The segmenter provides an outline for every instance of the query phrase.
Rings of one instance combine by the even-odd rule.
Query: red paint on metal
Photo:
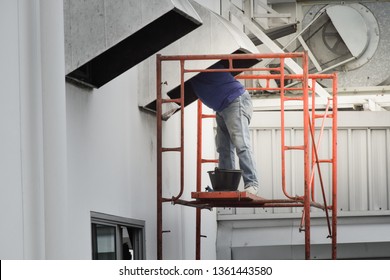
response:
[[[157,75],[156,85],[157,89],[157,234],[157,258],[162,260],[162,202],[169,202],[189,206],[196,207],[196,259],[200,259],[201,243],[201,209],[209,209],[215,207],[303,207],[303,212],[301,224],[301,230],[305,232],[305,258],[310,260],[310,210],[312,206],[325,210],[329,229],[330,227],[328,209],[332,209],[332,225],[329,234],[332,239],[332,259],[337,258],[337,172],[337,74],[308,74],[308,63],[307,52],[303,53],[211,55],[165,56],[157,55],[156,69]],[[208,118],[215,118],[215,115],[207,115],[202,113],[202,103],[198,101],[197,135],[198,139],[197,148],[196,192],[191,192],[192,202],[181,199],[184,189],[184,74],[191,72],[218,72],[222,70],[208,69],[185,69],[185,60],[209,60],[229,60],[229,68],[224,71],[235,72],[255,71],[261,69],[280,74],[259,75],[241,74],[236,78],[245,79],[265,79],[267,88],[247,88],[254,90],[267,90],[280,91],[281,107],[281,136],[282,176],[282,190],[287,199],[267,199],[244,192],[201,192],[202,163],[217,163],[218,159],[202,159],[202,120]],[[171,102],[180,104],[181,113],[180,138],[180,147],[172,148],[162,148],[162,104]],[[285,152],[291,150],[304,150],[304,196],[295,196],[288,194],[286,185]],[[303,119],[304,141],[303,145],[287,146],[285,142],[285,103],[292,100],[303,102]],[[170,198],[162,198],[162,152],[180,152],[180,190],[177,196]],[[161,85],[162,61],[174,61],[180,61],[181,81],[180,98],[171,100],[161,98]],[[315,89],[316,79],[333,79],[332,113],[328,113],[329,104],[324,114],[315,114]],[[332,118],[332,159],[318,159],[318,149],[324,126],[325,118]],[[280,67],[272,68],[233,68],[234,59],[264,59],[273,58],[280,60]],[[328,207],[319,167],[320,163],[332,163],[332,204]],[[303,74],[285,74],[284,63],[285,58],[302,58]],[[321,183],[322,192],[324,199],[324,204],[314,201],[314,166],[317,167]],[[315,119],[323,118],[323,123],[317,145],[315,141]],[[302,83],[302,87],[285,88],[285,79],[295,79]],[[286,90],[302,92],[302,96],[294,97],[285,96]],[[270,89],[270,79],[276,79],[280,81],[280,86]],[[311,111],[311,120],[309,110],[309,90],[312,94]],[[307,85],[310,78],[312,82],[311,90]]]

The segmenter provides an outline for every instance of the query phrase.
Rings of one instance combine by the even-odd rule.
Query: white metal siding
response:
[[[390,178],[390,112],[339,112],[338,123],[338,207],[337,252],[338,258],[388,258],[390,245],[389,232],[390,206]],[[299,259],[304,257],[304,234],[298,230],[301,219],[301,208],[238,208],[234,209],[218,209],[217,259]],[[251,123],[253,147],[258,165],[261,187],[259,195],[265,198],[285,198],[281,189],[280,112],[255,112]],[[324,211],[312,208],[311,237],[312,258],[330,258],[330,247]],[[292,195],[303,195],[303,151],[288,151],[286,159],[286,190]],[[302,112],[288,112],[286,116],[286,145],[302,145]],[[324,159],[331,157],[332,134],[327,122],[319,148],[319,158]],[[330,197],[331,165],[323,162],[321,170],[328,202],[331,203]],[[322,202],[319,188],[318,175],[315,174],[316,201]]]
[[[338,203],[339,215],[362,214],[374,213],[379,214],[389,214],[390,206],[390,188],[389,184],[390,164],[390,112],[339,112],[338,145]],[[280,113],[271,113],[255,112],[251,125],[252,143],[259,173],[261,189],[259,195],[269,199],[285,198],[281,188]],[[303,195],[303,151],[287,151],[286,156],[286,184],[287,192],[291,195]],[[302,116],[301,112],[292,112],[286,114],[286,145],[303,145]],[[301,213],[301,208],[264,208],[247,209],[237,208],[228,213],[235,214],[286,213]],[[331,159],[332,134],[327,122],[319,148],[319,158],[324,159]],[[321,163],[321,171],[328,202],[331,203],[331,164]],[[315,172],[315,197],[318,202],[322,202],[318,173]],[[322,212],[322,210],[313,209],[313,212]],[[223,214],[227,214],[224,210]]]

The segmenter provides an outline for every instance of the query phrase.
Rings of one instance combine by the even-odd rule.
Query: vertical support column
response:
[[[19,23],[19,50],[20,95],[21,157],[23,204],[23,238],[24,239],[23,246],[24,259],[45,259],[45,205],[44,201],[43,160],[44,147],[43,142],[42,89],[41,57],[40,18],[40,0],[30,0],[28,1],[16,1],[18,6],[19,13],[18,17]],[[9,242],[8,238],[3,237],[7,242]],[[14,94],[10,90],[9,94]]]
[[[46,259],[65,259],[70,257],[67,244],[69,224],[68,226],[67,173],[67,152],[66,129],[66,107],[65,74],[64,33],[63,1],[41,0],[40,5],[41,54],[42,76],[43,130],[44,156],[43,155],[44,175],[45,231]]]
[[[157,189],[157,259],[160,260],[162,259],[162,105],[161,82],[161,67],[162,69],[161,60],[161,55],[157,53],[156,62],[156,104],[157,136]]]
[[[21,89],[20,88],[23,83],[21,76],[26,69],[24,66],[21,54],[21,43],[25,38],[21,37],[20,30],[20,1],[10,0],[0,0],[0,32],[1,36],[0,69],[1,93],[0,94],[0,137],[1,141],[0,150],[0,204],[1,222],[0,259],[25,259],[25,248],[23,230],[25,229],[23,208],[25,201],[23,200],[24,190],[24,183],[21,177],[23,170],[21,159],[25,151],[21,148],[23,137],[23,132],[21,128],[23,121],[21,114],[21,102],[23,97],[20,96]]]

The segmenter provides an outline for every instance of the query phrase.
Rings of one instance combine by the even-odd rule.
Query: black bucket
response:
[[[237,170],[223,169],[215,168],[215,170],[209,171],[208,171],[213,190],[216,191],[236,191],[238,188],[242,174],[242,170]]]

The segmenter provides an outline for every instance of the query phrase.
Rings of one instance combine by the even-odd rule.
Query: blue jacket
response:
[[[236,80],[230,72],[202,72],[197,75],[191,79],[191,84],[193,89],[195,93],[202,102],[207,106],[218,112],[222,111],[224,109],[238,97],[242,95],[245,91],[245,87],[238,81]],[[211,69],[223,69],[224,67],[219,63],[216,64],[209,68]]]

